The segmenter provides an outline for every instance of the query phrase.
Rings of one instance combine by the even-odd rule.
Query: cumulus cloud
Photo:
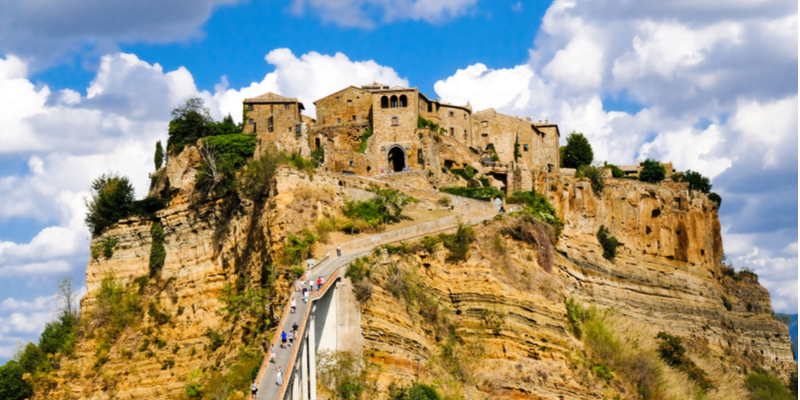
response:
[[[713,190],[722,195],[721,222],[727,227],[724,236],[727,252],[739,256],[757,247],[761,250],[757,258],[740,260],[761,272],[763,284],[771,291],[776,308],[794,313],[797,309],[797,117],[797,3],[788,1],[724,2],[628,2],[609,7],[606,3],[581,0],[557,0],[547,9],[526,65],[492,71],[481,64],[471,65],[436,83],[435,90],[444,100],[462,103],[470,100],[477,110],[492,107],[511,115],[526,115],[535,120],[546,119],[559,123],[562,143],[571,130],[585,133],[594,147],[596,160],[626,165],[647,157],[674,162],[678,170],[692,169],[712,178]],[[604,99],[621,98],[639,111],[611,111]],[[743,235],[768,236],[770,241],[741,243]],[[794,248],[794,258],[784,252]]]
[[[23,1],[0,0],[0,9],[4,10],[0,22],[0,52],[18,55],[33,63],[35,69],[40,69],[68,52],[93,47],[96,52],[114,51],[118,42],[144,41],[149,42],[168,42],[201,36],[200,27],[209,17],[216,6],[238,3],[238,0],[143,0],[139,1],[59,0],[50,1],[38,0]]]
[[[239,89],[227,89],[224,80],[213,97],[223,115],[230,113],[237,122],[241,121],[242,101],[248,97],[254,97],[270,91],[289,97],[295,97],[305,104],[305,114],[315,117],[315,109],[313,102],[350,85],[358,86],[373,82],[378,82],[390,85],[408,86],[408,80],[400,77],[392,68],[380,65],[373,61],[352,61],[340,52],[332,56],[311,52],[297,57],[288,48],[274,49],[266,55],[265,60],[274,67],[275,71],[267,74],[261,82],[253,82],[250,86]]]
[[[291,10],[296,14],[302,14],[307,11],[317,16],[325,22],[333,23],[345,27],[363,28],[370,29],[375,27],[379,24],[407,20],[424,21],[432,23],[439,23],[468,13],[476,4],[478,0],[400,0],[396,1],[374,0],[293,0]]]

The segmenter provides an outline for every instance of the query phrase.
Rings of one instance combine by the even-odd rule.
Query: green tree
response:
[[[184,104],[172,110],[171,114],[172,118],[169,124],[168,135],[167,148],[170,153],[179,153],[186,145],[195,143],[199,139],[208,136],[212,133],[214,127],[214,123],[209,113],[209,109],[205,107],[201,98],[188,98]]]
[[[102,175],[93,181],[91,187],[91,199],[85,199],[87,210],[85,221],[93,235],[97,236],[106,228],[129,216],[132,212],[134,200],[134,190],[127,177],[117,175],[116,173],[108,173]]]
[[[700,191],[704,193],[709,193],[712,187],[709,179],[698,172],[687,170],[683,177],[683,182],[689,182],[689,190],[696,190]]]
[[[156,146],[156,148],[154,156],[155,170],[158,171],[162,167],[164,159],[164,153],[161,141],[157,141]]]
[[[617,178],[621,178],[625,176],[625,173],[618,166],[604,162],[604,167],[606,168],[610,168],[612,172],[612,177]]]
[[[593,160],[593,150],[587,138],[581,133],[577,133],[573,131],[567,138],[567,144],[564,149],[563,164],[565,168],[578,168],[584,165],[590,165]]]
[[[639,179],[644,182],[655,183],[661,182],[666,177],[666,171],[665,167],[656,161],[652,159],[648,158],[642,164],[642,170]]]
[[[242,133],[242,129],[233,121],[232,117],[230,113],[220,122],[212,122],[209,124],[210,134],[213,135],[228,135],[233,134]]]
[[[43,353],[39,347],[32,343],[28,343],[19,358],[19,364],[24,371],[29,373],[33,373],[39,370],[47,369],[47,357],[45,353]]]
[[[22,400],[32,397],[33,393],[32,389],[29,384],[21,379],[25,372],[18,362],[12,359],[0,368],[0,399],[7,400]]]
[[[162,225],[158,222],[154,222],[151,226],[151,235],[152,241],[149,262],[149,275],[151,278],[159,275],[165,261],[166,253],[164,243],[164,235]]]

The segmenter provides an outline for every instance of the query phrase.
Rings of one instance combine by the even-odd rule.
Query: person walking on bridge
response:
[[[340,245],[337,245],[337,257],[341,257],[342,256],[341,247]]]
[[[253,398],[255,398],[258,390],[255,380],[251,385],[251,394]]]
[[[281,386],[282,384],[282,373],[281,368],[279,365],[277,370],[276,377],[276,381],[278,386]]]
[[[286,347],[287,339],[287,335],[285,331],[283,331],[281,335],[282,342],[281,347],[281,348],[285,348]]]
[[[317,280],[317,289],[318,291],[321,290],[322,284],[323,281],[321,275]]]
[[[291,300],[291,312],[293,315],[296,311],[296,301],[293,297]]]
[[[270,362],[274,364],[276,361],[276,352],[274,344],[272,344],[270,350]]]

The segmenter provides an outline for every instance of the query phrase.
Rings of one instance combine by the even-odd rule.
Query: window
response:
[[[384,96],[381,99],[381,108],[388,108],[389,106],[389,102],[388,97]]]
[[[419,149],[417,150],[418,164],[423,165],[424,165],[423,150],[421,149]]]
[[[392,126],[399,126],[399,121],[397,116],[393,116],[392,119]]]
[[[488,121],[481,121],[481,126],[484,127],[488,127]]]
[[[527,153],[528,149],[528,144],[524,144],[523,147],[524,151],[526,151]]]
[[[254,120],[253,118],[249,118],[248,123],[250,125],[254,125]]]
[[[341,118],[337,118],[337,123],[341,123]]]
[[[352,104],[352,100],[347,100],[347,105],[348,107],[352,107],[353,106]]]
[[[427,103],[427,110],[429,113],[433,111],[433,104],[431,103]]]
[[[354,162],[355,161],[351,160],[349,162],[349,167],[353,168],[352,167],[354,166]]]
[[[397,96],[391,96],[390,101],[390,107],[393,108],[397,108],[398,106],[398,100]]]
[[[463,116],[465,121],[466,119],[467,121],[467,115],[465,112]]]
[[[301,132],[301,127],[300,125],[296,125],[295,127],[296,131],[296,135],[297,134],[299,135]]]
[[[335,99],[336,100],[338,101],[339,100],[339,96],[336,96]]]
[[[454,128],[452,127],[450,127],[450,136],[453,137],[454,137]]]
[[[288,127],[288,131],[291,132],[292,132],[292,127],[290,127],[292,126]]]
[[[357,121],[357,117],[356,115],[352,115],[352,121]]]
[[[254,110],[254,106],[253,104],[249,104],[248,107],[248,111],[252,111]]]
[[[481,136],[485,138],[488,138],[488,133],[482,133]]]
[[[270,107],[270,113],[274,113],[274,105],[271,104]]]
[[[465,128],[464,130],[464,140],[466,141],[468,138],[467,130]]]
[[[286,104],[285,106],[285,110],[290,110],[291,108],[291,104]]]
[[[454,112],[452,111],[449,112],[449,117],[454,117]]]
[[[407,107],[407,98],[405,95],[401,95],[399,98],[399,106],[402,107]]]

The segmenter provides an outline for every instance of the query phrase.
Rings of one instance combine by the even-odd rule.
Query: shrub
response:
[[[575,175],[576,178],[581,178],[585,177],[590,180],[593,191],[597,196],[601,196],[605,184],[602,170],[599,169],[592,166],[585,165],[578,168]]]
[[[746,376],[745,381],[745,386],[750,393],[749,399],[754,400],[782,400],[797,399],[796,395],[792,393],[790,389],[783,385],[779,379],[762,370],[756,370]],[[794,390],[796,390],[797,385],[794,385]]]
[[[648,158],[642,164],[642,169],[639,177],[640,181],[652,183],[656,183],[660,182],[665,179],[666,171],[665,167],[656,161],[652,159]]]
[[[324,163],[324,148],[323,146],[319,146],[319,147],[311,152],[310,156],[313,161],[315,165],[315,167],[317,167]]]
[[[114,248],[116,247],[117,241],[114,237],[106,237],[101,244],[103,256],[107,259],[111,258],[113,256]]]
[[[612,175],[612,177],[617,178],[621,178],[625,176],[625,173],[618,166],[604,162],[604,167],[607,168],[611,169]]]
[[[275,179],[278,167],[287,161],[285,159],[275,146],[270,145],[265,148],[258,160],[251,161],[244,169],[241,177],[242,183],[241,193],[243,197],[252,201],[257,202],[261,201],[263,198],[271,196],[276,184]]]
[[[317,383],[331,394],[331,399],[342,400],[354,400],[362,398],[376,398],[377,387],[376,380],[370,375],[373,368],[359,355],[353,352],[338,351],[334,352],[323,350],[318,353],[317,364]]]
[[[454,174],[459,176],[468,181],[474,178],[475,175],[477,171],[471,166],[468,166],[464,169],[450,169],[450,172]]]
[[[154,222],[151,226],[150,232],[151,234],[151,247],[149,261],[149,275],[151,278],[158,277],[165,262],[166,254],[164,243],[165,238],[161,224],[158,222]]]
[[[233,134],[207,137],[202,142],[204,146],[209,146],[215,149],[221,159],[225,159],[232,164],[235,169],[245,164],[246,160],[253,157],[256,145],[256,139],[255,135],[237,133]]]
[[[603,257],[611,261],[613,261],[616,255],[617,248],[620,244],[618,240],[614,237],[610,235],[609,229],[602,224],[596,235],[598,240],[600,244],[603,249]]]
[[[675,182],[680,182],[682,181],[684,177],[684,173],[682,172],[677,172],[673,174],[672,173],[671,179]]]
[[[198,398],[202,397],[203,393],[203,388],[201,384],[196,382],[195,382],[188,384],[185,388],[185,394],[190,398]]]
[[[563,166],[566,168],[578,168],[585,165],[590,165],[593,160],[593,151],[591,146],[588,141],[582,133],[577,133],[573,131],[567,138],[567,144],[564,149],[563,162]]]
[[[154,323],[159,326],[164,325],[170,322],[171,315],[164,311],[162,311],[154,301],[151,301],[148,306],[148,314]],[[162,345],[158,347],[163,347]]]
[[[221,197],[236,191],[237,187],[236,180],[236,170],[233,161],[227,157],[223,157],[219,151],[212,145],[207,144],[200,148],[201,158],[201,163],[197,170],[195,177],[195,187],[198,192],[207,195],[212,192]]]
[[[411,203],[416,203],[418,200],[395,189],[388,188],[383,189],[373,184],[368,190],[376,195],[367,201],[346,201],[342,210],[345,216],[349,218],[364,221],[368,227],[376,227],[386,222],[399,222],[403,217],[402,212],[405,206]]]
[[[96,298],[96,306],[93,310],[92,316],[98,329],[102,331],[101,336],[116,338],[125,328],[134,324],[138,318],[142,308],[140,303],[140,299],[138,293],[130,290],[117,280],[113,270],[109,270],[102,279]]]
[[[300,155],[296,153],[292,153],[287,159],[289,165],[290,165],[301,171],[303,171],[311,175],[316,167],[316,162],[312,159],[307,159]]]
[[[684,175],[683,182],[689,182],[689,190],[696,190],[700,191],[704,193],[709,193],[712,186],[709,179],[698,172],[687,170]]]
[[[416,383],[408,387],[403,387],[397,386],[393,383],[389,385],[388,393],[388,400],[439,400],[442,398],[439,394],[433,387],[420,383]]]
[[[26,371],[21,366],[16,360],[10,360],[0,368],[0,399],[9,400],[21,400],[33,397],[33,391],[31,387],[22,377]]]
[[[476,238],[476,233],[473,227],[466,224],[460,223],[459,224],[456,234],[440,234],[439,237],[444,245],[449,251],[447,261],[452,262],[456,262],[463,261],[467,259],[470,246]]]
[[[211,353],[213,352],[223,345],[225,341],[222,335],[214,331],[209,328],[208,327],[206,331],[206,335],[210,341],[209,345]]]
[[[698,367],[686,354],[686,350],[682,343],[682,338],[670,335],[662,331],[657,334],[656,338],[660,341],[658,351],[661,358],[669,365],[677,369],[686,373],[691,379],[695,381],[704,392],[709,390],[715,388],[715,382],[708,377],[705,371]]]
[[[714,192],[712,192],[708,194],[708,198],[709,200],[717,203],[717,207],[719,207],[721,204],[721,196]]]
[[[353,291],[357,301],[361,303],[368,301],[371,297],[373,289],[371,281],[367,280],[361,280],[363,281],[356,282],[353,286]]]
[[[490,182],[487,176],[480,176],[482,177],[478,178],[481,183],[483,187],[490,187]]]
[[[25,372],[32,373],[41,370],[49,370],[49,365],[47,355],[38,347],[32,343],[28,343],[19,357],[19,365]]]
[[[581,327],[581,320],[580,316],[583,312],[582,306],[569,297],[565,301],[565,306],[567,313],[567,318],[572,328],[573,333],[576,337],[580,339],[583,333]]]
[[[559,218],[555,207],[548,201],[546,196],[532,192],[515,192],[506,201],[511,204],[523,204],[523,214],[532,216],[540,221],[551,225],[554,229],[554,233],[556,238],[560,235],[564,225],[563,221]]]
[[[598,378],[605,380],[609,385],[613,378],[613,374],[611,368],[606,364],[604,363],[594,367],[592,370]]]
[[[732,304],[729,299],[725,296],[721,296],[721,299],[725,308],[729,311],[732,311]]]
[[[154,154],[154,158],[155,170],[156,171],[160,170],[163,164],[164,160],[164,151],[160,139],[156,144],[156,149]]]
[[[295,264],[310,257],[313,244],[319,241],[319,237],[313,234],[310,230],[306,228],[301,233],[300,238],[292,234],[289,234],[285,248],[284,247],[285,258],[284,262],[287,264]]]
[[[497,197],[504,197],[504,193],[500,190],[493,187],[467,188],[468,187],[444,187],[439,190],[449,194],[485,201],[490,201]]]
[[[517,142],[515,142],[514,147],[514,159],[515,161],[522,157],[520,149],[521,145]]]
[[[362,154],[366,152],[366,148],[368,143],[368,139],[373,135],[373,130],[371,129],[367,129],[362,133],[361,140],[358,146],[357,152],[362,153]]]
[[[235,285],[228,282],[223,286],[221,295],[217,298],[224,306],[218,312],[224,316],[225,320],[232,321],[255,321],[255,327],[270,322],[263,310],[270,304],[268,297],[270,292],[268,288],[260,286],[248,287],[249,278],[239,278]]]
[[[43,353],[52,355],[60,353],[70,355],[74,350],[77,327],[77,317],[73,313],[65,311],[61,313],[57,320],[53,321],[47,323],[44,330],[40,336],[39,343],[39,347]]]
[[[127,218],[131,213],[134,200],[134,189],[127,177],[121,176],[114,173],[108,173],[102,175],[93,181],[90,188],[91,198],[85,200],[87,211],[85,222],[94,236],[98,236],[106,228],[118,222],[119,220]]]
[[[145,198],[146,199],[134,201],[132,207],[132,214],[147,219],[154,219],[157,211],[166,208],[170,200],[153,196],[149,196]]]

